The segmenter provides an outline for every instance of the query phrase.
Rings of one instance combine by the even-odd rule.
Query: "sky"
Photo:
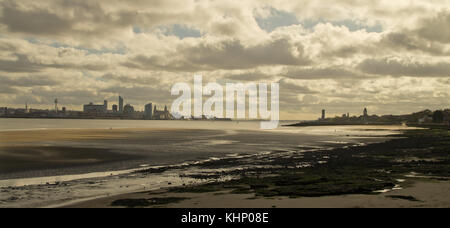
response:
[[[51,108],[55,98],[70,110],[82,110],[82,105],[90,102],[101,103],[106,99],[113,105],[119,95],[139,110],[144,109],[144,104],[152,102],[160,106],[169,105],[176,97],[170,95],[171,86],[179,82],[193,83],[194,74],[203,75],[204,82],[260,82],[280,84],[280,113],[283,120],[315,119],[320,117],[322,108],[330,115],[341,115],[345,112],[360,116],[365,106],[371,114],[405,114],[427,109],[450,108],[450,2],[446,0],[268,0],[44,0],[37,1],[21,0],[0,0],[0,106],[24,107],[27,102],[31,108]]]

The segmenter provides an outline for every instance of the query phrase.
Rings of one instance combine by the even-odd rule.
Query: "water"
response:
[[[241,129],[254,130],[259,129],[259,121],[179,121],[137,120],[103,120],[61,119],[8,119],[0,118],[0,131],[31,130],[62,129],[109,129],[111,128],[116,129],[131,128],[178,129]]]

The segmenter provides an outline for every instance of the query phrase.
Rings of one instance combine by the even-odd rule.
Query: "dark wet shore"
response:
[[[397,185],[402,184],[398,180],[410,175],[424,175],[434,179],[448,180],[450,176],[450,134],[447,130],[433,129],[431,130],[410,130],[390,141],[362,146],[339,148],[331,150],[320,150],[313,153],[303,153],[291,156],[255,161],[256,165],[269,167],[279,166],[283,168],[251,168],[233,173],[241,175],[241,179],[219,184],[214,184],[197,187],[175,189],[171,191],[197,191],[201,189],[213,191],[222,188],[232,189],[236,193],[253,193],[257,196],[265,197],[278,196],[298,197],[307,196],[319,196],[349,194],[372,194],[376,191],[392,188]],[[208,167],[215,167],[222,166],[225,161],[219,161],[204,165]],[[307,161],[311,167],[302,167]]]
[[[162,192],[149,192],[144,194],[152,199],[183,207],[179,201],[188,200],[187,198],[176,198],[176,196],[189,196],[200,201],[207,196],[213,200],[221,195],[251,196],[249,199],[265,201],[278,197],[285,197],[292,199],[308,197],[324,197],[346,195],[364,195],[373,196],[395,189],[407,188],[413,186],[416,181],[434,181],[430,186],[440,186],[439,182],[445,185],[450,179],[450,132],[444,129],[423,129],[421,130],[409,130],[386,142],[378,143],[362,146],[349,145],[344,147],[330,150],[320,150],[308,151],[312,148],[304,148],[304,152],[292,153],[285,151],[283,156],[281,151],[276,156],[266,155],[251,159],[233,158],[207,162],[199,166],[205,169],[213,169],[237,167],[243,168],[192,175],[191,178],[206,179],[212,179],[222,176],[236,176],[240,178],[224,182],[215,182],[201,185],[170,188]],[[102,207],[117,206],[133,207],[146,206],[154,206],[151,202],[146,205],[141,204],[147,199],[138,197],[143,195],[135,194],[101,200],[97,203],[91,202],[83,205]],[[391,195],[385,197],[392,201],[399,200],[414,202],[423,202],[410,195]],[[163,201],[164,197],[172,197],[177,202]],[[450,193],[443,189],[443,196],[450,197]],[[428,190],[420,188],[418,194]],[[137,201],[142,205],[134,205]],[[236,202],[237,207],[243,206]]]
[[[0,207],[7,206],[21,207],[26,206],[41,207],[63,205],[70,205],[76,202],[101,198],[108,196],[148,190],[163,189],[170,187],[185,187],[170,189],[169,192],[208,192],[226,190],[236,193],[257,194],[253,197],[266,197],[272,194],[287,195],[281,187],[288,188],[292,183],[303,186],[307,183],[317,183],[317,176],[324,185],[348,181],[344,179],[323,182],[320,172],[315,171],[317,167],[324,167],[341,157],[333,148],[351,151],[364,145],[383,142],[396,137],[390,134],[397,132],[397,128],[375,127],[371,129],[365,126],[354,128],[284,128],[279,131],[270,132],[241,130],[163,130],[151,129],[93,130],[61,130],[10,132],[1,133],[9,140],[0,143],[3,150],[2,156],[11,156],[18,155],[19,162],[29,159],[36,164],[35,170],[29,172],[33,175],[46,173],[37,170],[41,167],[46,168],[46,164],[74,166],[74,172],[96,169],[106,172],[64,176],[54,176],[29,179],[18,179],[1,181],[4,187],[0,189],[4,194],[0,199]],[[155,167],[134,169],[141,164],[160,164],[170,160],[173,165],[162,165]],[[115,174],[110,173],[114,164],[124,164],[132,170],[121,169]],[[376,189],[392,186],[389,179],[369,187]],[[358,183],[344,191],[353,191],[354,186],[371,185],[370,181],[360,179]],[[143,156],[138,160],[128,159],[135,156]],[[55,168],[58,174],[66,170]],[[27,151],[34,146],[35,151]],[[87,152],[79,151],[81,147]],[[15,135],[23,136],[16,139]],[[105,167],[99,166],[103,163]],[[168,202],[164,200],[157,202]]]
[[[64,130],[36,130],[0,132],[0,180],[6,179],[27,178],[115,171],[132,169],[144,166],[164,166],[205,160],[213,157],[222,158],[235,154],[244,155],[251,155],[279,150],[294,149],[300,145],[311,146],[340,146],[340,141],[357,143],[361,140],[343,135],[331,135],[334,131],[329,131],[324,135],[311,135],[300,133],[252,131],[248,130],[217,130],[199,129],[195,130],[181,129],[66,129]],[[361,133],[356,130],[351,136],[356,137]]]

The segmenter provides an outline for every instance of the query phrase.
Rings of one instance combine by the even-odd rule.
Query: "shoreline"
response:
[[[289,157],[294,153],[301,151],[307,153],[321,149],[350,146],[356,146],[364,144],[383,141],[391,136],[379,137],[380,132],[363,132],[365,134],[377,136],[360,138],[361,130],[353,130],[354,137],[338,136],[343,140],[348,142],[344,144],[335,137],[327,137],[312,135],[306,137],[317,141],[309,146],[307,144],[301,147],[297,146],[290,148],[284,145],[279,149],[270,149],[264,146],[257,146],[266,149],[250,153],[237,153],[233,152],[226,155],[215,154],[207,156],[200,160],[184,161],[175,165],[148,165],[148,167],[139,167],[137,172],[96,178],[82,179],[74,178],[74,180],[68,181],[62,179],[54,180],[54,184],[50,179],[40,183],[41,185],[20,184],[21,187],[0,188],[0,191],[6,193],[0,199],[0,207],[12,206],[13,207],[28,206],[45,207],[56,205],[60,205],[61,201],[65,206],[69,202],[102,197],[152,189],[156,187],[163,188],[179,186],[213,182],[221,178],[232,178],[242,172],[241,168],[258,169],[263,169],[267,166],[256,161],[267,161],[279,157]],[[68,139],[74,140],[71,134],[76,132],[77,138],[81,138],[83,142],[92,143],[92,135],[100,134],[93,138],[100,137],[103,141],[105,132],[113,133],[109,130],[97,130],[49,130],[44,132],[57,132],[57,138],[61,138],[63,143]],[[242,135],[255,139],[254,134],[270,138],[274,133],[283,141],[287,136],[296,138],[304,134],[279,132],[270,133],[258,131],[248,131],[237,134],[221,133],[216,136],[223,140],[219,143],[226,143],[223,137],[232,137],[228,140],[234,140]],[[44,134],[38,131],[31,131],[29,137],[22,137],[22,141],[14,143],[23,143],[24,139],[28,143],[45,141],[49,138],[55,140],[52,135]],[[123,137],[120,132],[128,130],[116,129],[114,135],[110,140]],[[172,131],[164,133],[172,136],[179,131],[170,129]],[[205,130],[205,134],[211,137],[211,130]],[[209,143],[208,147],[215,148],[216,144]],[[145,129],[137,129],[141,136]],[[78,134],[83,131],[88,137]],[[47,204],[43,203],[41,199],[46,199]],[[60,134],[65,131],[70,135]],[[201,140],[202,146],[207,141]],[[302,165],[309,165],[308,161]],[[27,192],[34,192],[28,196]],[[232,146],[228,143],[223,146]],[[233,147],[239,147],[239,143]],[[3,134],[10,134],[9,131]],[[42,141],[40,137],[45,137]],[[262,141],[265,139],[257,139]]]
[[[450,174],[448,157],[448,146],[439,139],[450,139],[448,131],[436,129],[426,129],[422,130],[410,130],[405,132],[397,138],[381,143],[351,148],[339,148],[312,154],[320,156],[325,155],[338,155],[324,163],[318,162],[313,167],[291,168],[286,160],[276,162],[285,168],[251,168],[243,171],[233,173],[241,177],[236,180],[191,186],[186,186],[155,191],[138,192],[86,201],[64,206],[68,207],[174,207],[178,208],[233,207],[243,208],[252,207],[402,207],[450,207]],[[427,146],[440,142],[441,147],[439,151]],[[220,167],[228,164],[221,162],[213,163],[209,167]],[[395,150],[402,151],[409,154],[397,154],[388,150]],[[388,168],[392,166],[392,170],[378,170],[383,167]],[[408,156],[418,156],[414,159],[407,161]],[[293,156],[289,160],[295,160],[300,159]],[[434,150],[436,154],[430,154],[430,150]],[[336,172],[341,174],[335,175],[329,172]],[[419,138],[423,143],[416,143]],[[207,202],[218,202],[213,205]],[[398,160],[401,156],[405,161]]]
[[[27,207],[67,207],[89,205],[96,207],[109,207],[113,202],[106,204],[100,203],[107,198],[113,196],[120,200],[127,200],[128,196],[138,195],[142,191],[144,198],[154,194],[153,190],[165,191],[169,198],[181,198],[176,195],[199,194],[173,203],[164,199],[157,207],[167,207],[188,205],[183,202],[190,202],[188,198],[201,198],[227,195],[231,198],[245,195],[257,201],[275,197],[283,199],[310,197],[320,197],[361,194],[371,194],[377,191],[404,186],[397,180],[416,178],[423,173],[419,169],[418,174],[405,173],[404,162],[395,160],[403,160],[427,166],[434,162],[439,161],[439,157],[420,157],[426,148],[417,148],[415,142],[434,143],[444,136],[443,141],[448,140],[447,135],[442,135],[444,130],[428,130],[413,128],[406,130],[401,127],[396,135],[394,128],[352,128],[351,136],[346,135],[345,128],[331,129],[339,137],[332,140],[329,136],[322,138],[324,128],[313,129],[309,134],[320,136],[315,144],[298,144],[294,148],[285,147],[265,152],[229,154],[226,157],[215,155],[201,161],[183,162],[178,165],[141,167],[135,172],[98,178],[93,178],[69,181],[62,180],[56,184],[51,183],[38,186],[28,186],[13,188],[0,188],[1,192],[7,193],[0,200],[0,206]],[[299,137],[298,132],[294,127],[275,132],[282,141],[286,136]],[[395,154],[386,153],[386,149],[405,149],[409,157],[399,159]],[[366,169],[373,166],[380,170],[394,164],[397,170],[393,170],[392,178],[387,173]],[[38,201],[43,194],[54,194],[46,203]],[[223,137],[241,137],[241,134],[221,134],[217,135],[223,142]],[[447,169],[443,168],[444,175],[437,173],[433,176],[443,178]],[[64,194],[65,191],[76,193],[76,195]],[[431,172],[439,170],[439,163]],[[22,194],[33,191],[31,196]],[[443,156],[449,154],[437,151]],[[330,173],[342,173],[338,175],[330,175]],[[177,130],[168,133],[172,136]],[[270,134],[264,137],[274,137]],[[202,145],[207,141],[201,140]],[[140,129],[142,134],[146,130]],[[60,137],[67,137],[58,133]],[[405,174],[414,176],[409,178]],[[418,149],[419,153],[413,151]],[[318,191],[313,189],[323,189]]]

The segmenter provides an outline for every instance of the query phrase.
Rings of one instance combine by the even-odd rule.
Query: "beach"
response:
[[[80,121],[77,128],[19,129],[7,129],[0,132],[0,207],[111,207],[110,196],[126,199],[130,196],[138,197],[141,191],[145,195],[152,194],[156,191],[165,191],[169,198],[174,194],[188,194],[186,198],[199,200],[182,200],[176,204],[167,203],[167,207],[191,207],[195,202],[197,207],[209,207],[207,202],[210,197],[221,197],[228,202],[237,202],[242,197],[253,198],[247,205],[265,205],[273,204],[269,195],[288,197],[283,204],[267,206],[289,207],[292,196],[264,191],[265,185],[259,187],[260,192],[253,192],[243,186],[247,185],[246,181],[252,182],[249,186],[260,186],[251,178],[256,177],[265,179],[272,175],[286,177],[287,186],[298,175],[307,178],[314,178],[325,174],[316,172],[316,167],[326,167],[335,160],[350,161],[355,160],[348,155],[360,156],[356,149],[387,142],[396,138],[407,128],[400,126],[353,126],[297,128],[293,127],[284,127],[271,131],[260,131],[255,123],[221,123],[224,129],[217,129],[211,122],[189,123],[175,121],[164,123],[158,122],[149,127],[152,121],[143,123],[133,128],[107,127],[116,123],[101,121],[96,129],[92,122]],[[367,188],[368,192],[396,187],[396,182],[383,176],[384,180],[380,183],[357,179],[356,187]],[[344,182],[349,180],[343,179],[322,183],[327,190],[321,195],[336,194],[335,189],[328,189],[329,185]],[[213,191],[207,187],[203,192],[195,188],[206,185],[215,186]],[[216,183],[227,183],[234,186],[224,188]],[[198,194],[192,197],[190,190]],[[337,195],[348,195],[345,191]],[[347,153],[338,150],[351,150]],[[241,207],[237,204],[230,207]],[[374,175],[368,171],[367,175]],[[233,194],[226,193],[233,190]]]
[[[106,197],[81,203],[77,203],[66,206],[72,208],[118,208],[111,203],[121,199],[156,199],[160,198],[185,199],[178,202],[161,205],[148,206],[156,208],[164,207],[171,208],[448,208],[450,205],[450,181],[425,181],[417,180],[405,188],[375,195],[349,195],[293,198],[283,197],[261,198],[256,198],[251,194],[230,194],[230,192],[198,193],[181,193],[153,192],[153,194],[148,192],[126,194],[113,197]]]
[[[287,166],[283,169],[250,169],[241,173],[241,179],[194,186],[190,187],[161,189],[157,191],[140,192],[99,199],[70,205],[70,207],[143,207],[196,208],[446,208],[450,207],[450,180],[448,148],[448,130],[428,129],[411,131],[405,134],[400,138],[384,142],[345,150],[356,162],[339,159],[331,159],[326,163],[303,169],[303,172],[292,168],[289,172]],[[328,155],[340,153],[343,149],[333,149]],[[382,162],[381,156],[391,158]],[[397,151],[402,153],[384,152],[387,150]],[[357,162],[363,163],[366,168],[362,168]],[[335,167],[337,162],[341,167]],[[382,185],[373,185],[378,182]],[[416,141],[419,137],[422,141]]]

